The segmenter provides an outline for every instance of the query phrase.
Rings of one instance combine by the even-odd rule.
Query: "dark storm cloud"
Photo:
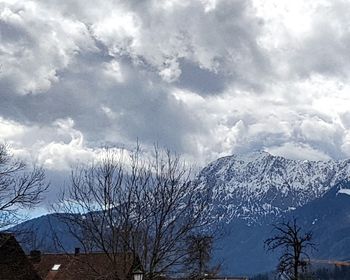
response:
[[[202,95],[217,94],[222,93],[227,85],[229,78],[224,76],[224,75],[213,72],[203,69],[199,67],[193,63],[183,60],[180,63],[181,71],[181,75],[176,82],[177,87],[188,89],[192,91],[197,92]]]

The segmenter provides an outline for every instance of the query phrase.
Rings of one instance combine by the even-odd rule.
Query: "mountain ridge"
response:
[[[333,160],[323,161],[294,160],[272,155],[267,152],[260,151],[244,155],[233,155],[220,158],[212,162],[199,173],[199,181],[204,185],[211,187],[212,191],[213,203],[222,207],[221,212],[228,216],[228,221],[234,218],[246,219],[248,223],[257,222],[261,218],[271,215],[279,216],[283,212],[288,212],[309,202],[321,196],[333,186],[339,182],[350,178],[350,160],[337,161]]]

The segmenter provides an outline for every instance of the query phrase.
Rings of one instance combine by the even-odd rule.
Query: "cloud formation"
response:
[[[103,145],[131,147],[137,139],[147,148],[156,142],[185,155],[190,160],[202,165],[223,155],[263,150],[293,158],[312,159],[346,158],[350,156],[350,136],[349,57],[350,36],[348,15],[350,4],[340,0],[301,1],[285,2],[277,0],[200,0],[190,1],[172,0],[156,1],[76,0],[63,2],[58,0],[27,0],[23,1],[1,0],[0,7],[0,140],[11,144],[16,154],[37,162],[52,170],[64,170],[77,161],[90,160]]]

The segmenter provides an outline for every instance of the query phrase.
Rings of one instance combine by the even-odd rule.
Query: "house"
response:
[[[99,253],[95,252],[86,254],[80,252],[77,247],[74,254],[41,254],[39,250],[31,251],[29,256],[27,256],[13,235],[5,233],[0,233],[0,280],[78,280],[82,279],[87,280],[99,279],[108,280],[132,280],[133,275],[135,279],[135,271],[141,268],[139,261],[134,259],[132,254],[113,254]]]
[[[78,280],[82,279],[86,280],[101,279],[107,280],[111,279],[126,280],[131,279],[132,273],[135,267],[135,263],[131,254],[116,254],[112,255],[110,254],[93,252],[91,253],[80,253],[78,248],[74,254],[42,254],[38,251],[32,251],[29,260],[30,260],[41,279],[46,280]]]
[[[13,235],[5,233],[0,233],[0,280],[39,280],[41,279],[34,269],[34,268],[30,261],[29,261],[21,247]]]
[[[42,254],[39,250],[32,251],[27,257],[21,247],[12,234],[0,233],[0,279],[3,280],[91,280],[99,279],[104,280],[142,280],[142,275],[141,266],[138,258],[135,259],[132,254],[127,254],[123,253],[117,254],[108,254],[100,252],[81,253],[77,247],[74,254]],[[248,280],[248,277],[207,277],[206,280]]]
[[[205,278],[208,280],[249,280],[249,278],[245,276],[228,276],[226,277],[221,277]]]
[[[246,276],[213,276],[203,275],[202,277],[192,278],[169,278],[172,280],[186,280],[193,279],[210,280],[248,280],[250,279]]]

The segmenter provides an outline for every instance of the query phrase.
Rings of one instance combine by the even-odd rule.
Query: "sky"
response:
[[[315,160],[344,159],[350,157],[350,17],[350,2],[338,0],[161,0],[0,0],[0,142],[8,142],[16,156],[42,165],[50,172],[60,172],[68,169],[77,162],[92,160],[106,146],[131,149],[137,141],[147,150],[155,143],[179,153],[191,162],[201,166],[222,156],[261,150],[290,158]]]

